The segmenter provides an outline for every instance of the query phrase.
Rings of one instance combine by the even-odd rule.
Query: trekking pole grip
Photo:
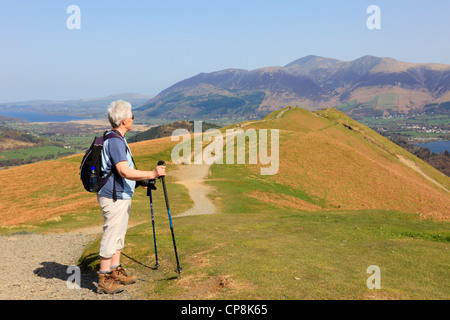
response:
[[[158,161],[157,167],[158,166],[164,166],[165,164],[166,163],[162,160]],[[164,179],[165,181],[164,176],[160,176],[158,177],[161,181],[162,179],[163,185],[165,185],[164,181]]]
[[[159,179],[161,180],[163,187],[164,194],[166,205],[166,207],[169,211],[170,209],[169,202],[167,194],[165,180],[165,176],[160,176]],[[158,161],[158,166],[165,165],[165,162],[163,160],[159,160],[161,161]]]

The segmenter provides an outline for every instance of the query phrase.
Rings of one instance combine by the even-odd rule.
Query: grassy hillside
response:
[[[258,167],[248,168],[257,180],[270,185],[275,184],[290,188],[291,194],[278,192],[276,196],[279,202],[296,209],[315,210],[311,204],[324,209],[389,209],[420,214],[426,217],[432,217],[445,220],[449,220],[450,204],[449,199],[450,179],[424,162],[368,128],[358,123],[336,109],[328,109],[312,112],[298,108],[287,109],[279,120],[275,117],[277,113],[269,115],[262,121],[250,123],[243,129],[256,128],[282,128],[280,135],[280,169],[276,176],[258,176]],[[310,201],[303,207],[289,198],[299,192],[307,193]],[[268,200],[270,192],[254,193],[246,195]]]
[[[192,206],[187,190],[175,181],[171,173],[178,167],[168,161],[168,190],[180,262],[184,270],[180,279],[176,279],[172,241],[160,183],[154,197],[158,250],[161,266],[157,271],[150,268],[154,261],[152,231],[148,199],[142,190],[137,190],[131,213],[133,227],[128,230],[123,263],[140,277],[140,299],[446,299],[450,298],[450,289],[448,285],[450,257],[448,253],[450,238],[449,195],[450,179],[389,141],[334,109],[311,112],[296,107],[269,114],[264,120],[240,124],[243,129],[280,128],[280,168],[275,176],[260,176],[259,165],[213,165],[206,183],[214,188],[211,198],[216,206],[216,215],[175,217]],[[25,229],[30,232],[44,232],[75,229],[84,226],[101,225],[102,217],[94,196],[83,190],[78,179],[78,168],[81,156],[72,157],[20,167],[0,172],[0,178],[10,187],[1,190],[0,226],[3,234]],[[170,151],[176,143],[164,138],[130,144],[138,168],[152,168],[159,159],[170,159]],[[87,247],[80,261],[85,268],[98,268],[98,240]],[[381,290],[369,290],[366,285],[369,265],[378,265],[381,270]]]
[[[79,177],[79,168],[82,158],[82,154],[56,160],[46,161],[22,166],[0,171],[0,178],[7,188],[0,188],[0,226],[9,228],[17,226],[28,226],[50,221],[58,222],[68,220],[66,228],[73,228],[72,222],[76,221],[76,226],[82,227],[101,220],[101,215],[98,214],[98,206],[95,194],[91,194],[84,190]],[[169,137],[150,142],[133,144],[131,148],[138,167],[142,169],[154,169],[158,160],[170,158],[170,147],[177,143],[171,142]],[[140,192],[144,194],[143,188]]]

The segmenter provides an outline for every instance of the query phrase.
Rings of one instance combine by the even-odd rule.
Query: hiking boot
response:
[[[113,272],[111,272],[107,274],[99,274],[99,280],[97,289],[97,293],[101,293],[112,294],[117,293],[123,291],[123,286],[115,281],[114,277],[113,276]]]
[[[114,268],[111,269],[112,273],[112,276],[116,282],[125,285],[132,284],[136,282],[137,278],[136,276],[128,275],[124,269],[123,269],[120,264],[117,268],[113,269]]]

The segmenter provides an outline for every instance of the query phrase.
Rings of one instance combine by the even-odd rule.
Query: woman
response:
[[[155,179],[161,176],[165,176],[165,166],[158,166],[152,171],[142,171],[134,169],[131,152],[124,136],[131,130],[134,118],[131,109],[131,104],[122,100],[118,100],[111,103],[108,109],[108,116],[112,129],[108,134],[116,133],[117,137],[109,138],[104,142],[102,154],[102,170],[104,178],[113,170],[105,185],[101,188],[97,195],[98,202],[102,210],[104,219],[103,232],[100,247],[100,267],[98,288],[97,292],[110,294],[123,291],[123,285],[130,284],[136,282],[136,276],[128,275],[120,264],[121,251],[124,246],[124,241],[128,223],[132,198],[137,181]]]

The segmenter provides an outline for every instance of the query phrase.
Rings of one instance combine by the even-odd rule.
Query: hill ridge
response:
[[[450,220],[448,213],[450,209],[449,195],[450,179],[424,162],[367,127],[355,121],[343,113],[333,108],[311,111],[293,107],[288,107],[267,116],[261,122],[251,121],[247,126],[245,121],[241,127],[252,128],[273,127],[275,122],[281,122],[278,127],[290,132],[293,141],[286,142],[280,154],[280,174],[273,176],[273,180],[311,192],[313,197],[322,197],[324,191],[328,195],[324,198],[328,204],[323,209],[356,209],[380,208],[417,213],[423,217],[445,220]],[[291,173],[287,174],[283,167],[296,154],[300,159]],[[270,194],[266,194],[262,199],[269,199]],[[349,195],[345,194],[345,189],[350,190]],[[294,127],[293,118],[298,122]],[[293,113],[301,114],[296,118]],[[331,153],[328,158],[326,150]],[[306,181],[299,182],[295,178]],[[298,150],[304,151],[305,155],[300,152]]]

